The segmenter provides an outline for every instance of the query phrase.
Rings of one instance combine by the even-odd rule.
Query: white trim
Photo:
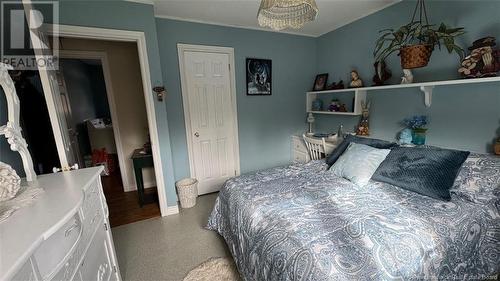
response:
[[[103,72],[106,89],[107,98],[111,115],[113,127],[113,132],[117,151],[118,159],[122,181],[124,187],[124,191],[126,191],[125,186],[130,186],[131,184],[128,179],[128,171],[125,167],[126,160],[122,143],[119,125],[119,117],[118,119],[113,89],[108,58],[106,52],[96,51],[91,51],[59,50],[59,54],[60,58],[79,59],[93,59],[100,60]]]
[[[203,24],[213,25],[227,27],[243,29],[254,30],[268,32],[286,34],[295,35],[299,36],[312,37],[314,38],[319,36],[308,34],[298,32],[288,31],[276,31],[268,28],[260,27],[243,26],[228,24],[219,23],[210,21],[192,19],[180,17],[172,16],[168,16],[155,14],[155,18],[175,20],[180,21],[196,23]]]
[[[239,141],[238,119],[237,110],[237,105],[236,101],[237,97],[236,93],[235,68],[234,49],[230,47],[224,47],[200,45],[177,44],[178,49],[179,69],[181,81],[182,98],[183,102],[185,124],[187,143],[190,172],[190,177],[195,177],[196,174],[195,169],[192,143],[191,126],[191,115],[189,111],[188,96],[188,91],[186,87],[186,80],[184,68],[184,54],[186,51],[215,53],[226,54],[229,56],[229,60],[230,70],[229,69],[230,80],[232,108],[234,119],[233,125],[234,137],[234,148],[233,146],[235,165],[236,175],[240,175],[240,164]]]
[[[136,42],[137,44],[143,86],[149,130],[152,146],[152,150],[155,174],[161,214],[163,216],[168,215],[167,208],[167,198],[165,182],[163,175],[163,168],[159,146],[159,137],[157,129],[157,123],[154,105],[154,97],[151,90],[152,88],[149,64],[147,52],[146,40],[144,32],[100,28],[63,25],[58,25],[59,31],[58,36],[70,38],[81,38],[102,40],[111,41],[117,41]]]
[[[150,5],[154,5],[154,1],[152,0],[125,0],[123,1],[136,3]]]
[[[176,206],[169,206],[166,211],[166,214],[167,216],[170,215],[178,214],[179,213],[179,209],[178,205],[174,205]]]

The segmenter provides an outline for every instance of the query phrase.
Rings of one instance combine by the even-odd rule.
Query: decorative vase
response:
[[[427,65],[430,59],[432,52],[432,45],[418,44],[420,45],[414,45],[402,47],[400,50],[401,61],[401,65],[403,69],[410,69],[423,67]]]
[[[424,145],[426,140],[426,133],[427,129],[423,128],[414,128],[412,131],[412,143],[416,145]]]
[[[323,109],[323,101],[321,99],[317,98],[312,102],[312,110],[315,111],[322,111]]]
[[[20,188],[21,181],[15,170],[9,165],[0,161],[0,202],[4,201],[9,200],[15,197]]]

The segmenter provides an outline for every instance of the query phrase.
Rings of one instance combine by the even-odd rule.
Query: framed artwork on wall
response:
[[[252,96],[257,95],[272,95],[272,61],[268,59],[246,58],[246,76],[247,90],[247,94]]]
[[[321,91],[326,89],[327,82],[328,78],[328,73],[324,73],[322,74],[318,74],[315,79],[313,87],[313,91]]]

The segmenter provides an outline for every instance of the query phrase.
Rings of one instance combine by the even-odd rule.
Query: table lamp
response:
[[[307,135],[312,136],[314,134],[313,131],[313,124],[315,121],[315,119],[312,113],[308,113],[307,121],[309,124],[309,129]]]

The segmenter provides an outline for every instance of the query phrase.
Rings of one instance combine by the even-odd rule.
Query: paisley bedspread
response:
[[[427,197],[386,184],[372,181],[366,186],[359,187],[326,171],[326,165],[321,161],[313,161],[307,164],[296,164],[286,167],[275,168],[234,178],[228,181],[220,192],[207,227],[223,236],[233,256],[243,279],[247,281],[272,280],[403,280],[442,279],[484,279],[500,271],[500,227],[499,200],[493,200],[486,204],[478,204],[452,196],[452,201],[446,202]]]

